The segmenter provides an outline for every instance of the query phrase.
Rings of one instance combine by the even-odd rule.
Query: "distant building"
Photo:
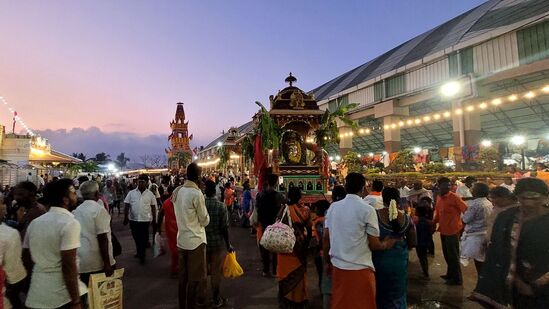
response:
[[[53,150],[47,139],[37,136],[13,134],[13,133],[5,134],[5,126],[0,126],[0,161],[0,185],[13,185],[20,181],[27,180],[32,181],[38,184],[38,178],[39,174],[46,173],[50,175],[59,174],[66,169],[67,165],[81,162],[83,161],[72,156]]]
[[[171,171],[178,171],[184,169],[186,164],[191,162],[193,154],[189,144],[192,139],[192,135],[188,136],[188,121],[185,121],[185,115],[183,103],[177,103],[177,106],[174,120],[171,121],[170,126],[172,132],[169,136],[170,148],[166,149],[166,153],[168,158],[168,166]]]

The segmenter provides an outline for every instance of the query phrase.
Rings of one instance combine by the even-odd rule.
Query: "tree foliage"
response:
[[[498,168],[498,160],[500,160],[500,157],[497,151],[494,147],[484,147],[480,149],[479,155],[477,161],[479,164],[481,169],[486,172],[496,171]]]
[[[96,154],[94,160],[98,163],[103,163],[109,160],[110,156],[111,155],[104,153],[106,152],[103,152]]]
[[[145,154],[146,155],[138,156],[145,168],[160,168],[165,166],[166,164],[166,157],[158,154],[149,155]]]
[[[126,157],[124,152],[122,152],[116,157],[116,161],[119,165],[121,168],[125,168],[130,160],[130,158]]]
[[[410,172],[415,170],[414,167],[414,161],[412,152],[408,150],[404,150],[397,153],[394,159],[390,164],[388,168],[389,171],[394,173],[401,172]]]
[[[421,173],[430,174],[440,174],[447,173],[453,171],[452,168],[447,166],[440,162],[435,162],[433,163],[429,163],[424,165],[422,171],[421,169]]]
[[[346,104],[342,104],[338,101],[338,107],[335,111],[326,110],[322,117],[320,126],[316,131],[315,129],[316,142],[320,147],[324,147],[328,144],[333,142],[338,143],[340,142],[339,131],[337,123],[337,119],[346,125],[351,127],[354,132],[358,127],[357,122],[349,119],[346,114],[358,106],[358,104],[354,103]]]
[[[96,172],[99,170],[98,166],[96,162],[90,160],[90,161],[83,162],[78,164],[74,164],[69,167],[69,171],[73,174],[77,174],[79,172],[88,172],[86,173]]]
[[[225,168],[226,167],[228,162],[229,162],[230,156],[229,149],[224,146],[218,147],[217,152],[217,153],[219,157],[219,164],[221,168]]]
[[[72,153],[72,156],[79,159],[83,161],[86,161],[86,156],[82,153]]]
[[[349,173],[352,172],[363,173],[364,169],[360,158],[359,159],[358,153],[352,151],[348,151],[344,156],[342,162],[347,168]]]

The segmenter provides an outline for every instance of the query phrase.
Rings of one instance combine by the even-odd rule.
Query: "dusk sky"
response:
[[[0,93],[32,129],[39,131],[60,151],[93,154],[104,151],[114,156],[124,150],[134,157],[142,154],[163,153],[169,132],[169,121],[173,118],[177,102],[184,102],[187,119],[194,137],[193,146],[205,145],[222,131],[247,122],[257,110],[254,100],[268,103],[268,97],[284,87],[284,79],[291,70],[298,79],[297,86],[307,91],[456,16],[484,2],[479,0],[305,1],[198,1],[120,1],[4,1],[0,3]],[[0,107],[0,121],[11,129],[11,116],[6,108]]]

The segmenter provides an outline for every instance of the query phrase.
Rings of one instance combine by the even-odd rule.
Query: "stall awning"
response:
[[[29,159],[30,162],[38,164],[43,163],[81,163],[82,160],[60,152],[53,150],[49,152],[31,152]]]

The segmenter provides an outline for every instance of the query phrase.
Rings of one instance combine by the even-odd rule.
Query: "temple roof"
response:
[[[297,87],[292,85],[298,80],[290,73],[288,77],[284,80],[289,84],[289,86],[280,91],[275,95],[270,96],[271,111],[274,110],[319,110],[317,103],[313,95],[309,95]]]

